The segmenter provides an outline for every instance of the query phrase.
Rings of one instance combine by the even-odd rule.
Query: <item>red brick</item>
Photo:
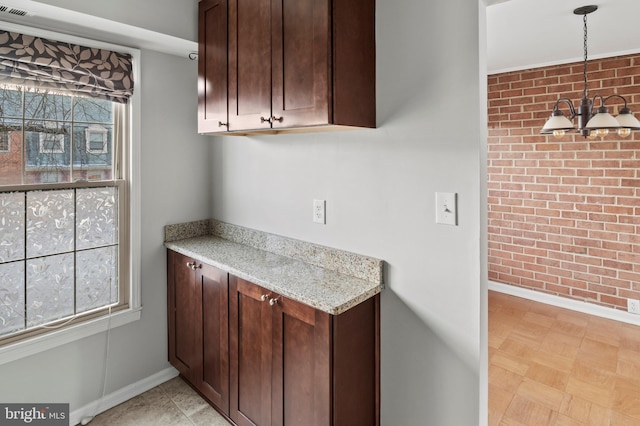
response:
[[[613,287],[608,287],[603,285],[597,284],[593,284],[589,283],[587,288],[591,291],[603,294],[614,295],[618,294],[617,293],[617,289]]]
[[[615,277],[617,276],[617,272],[615,270],[611,269],[596,267],[589,267],[589,274],[595,275],[599,277],[600,279],[603,277]]]
[[[631,284],[628,280],[624,280],[611,278],[603,278],[602,283],[604,285],[621,289],[631,289]]]
[[[626,309],[627,303],[626,299],[618,297],[606,295],[601,295],[601,301],[608,304],[622,308]]]
[[[581,299],[588,300],[597,300],[598,295],[594,292],[590,292],[578,289],[571,289],[571,294],[576,297]]]

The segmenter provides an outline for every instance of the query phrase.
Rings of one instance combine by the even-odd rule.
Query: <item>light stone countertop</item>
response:
[[[350,275],[314,264],[222,238],[216,235],[204,235],[165,242],[165,247],[192,258],[220,269],[282,295],[334,315],[339,314],[381,292],[383,288],[382,279],[382,261],[371,258],[361,257],[366,260],[377,260],[380,264],[380,274],[379,279],[368,280]],[[301,241],[297,244],[309,244]],[[324,248],[331,251],[335,249]],[[354,258],[348,258],[351,262]]]

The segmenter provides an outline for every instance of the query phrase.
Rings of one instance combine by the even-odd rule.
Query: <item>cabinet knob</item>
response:
[[[278,302],[278,298],[271,298],[269,301],[270,306],[274,306]]]
[[[271,117],[267,118],[265,118],[261,116],[260,119],[261,123],[263,123],[267,122],[271,123],[272,118]]]
[[[260,298],[260,300],[264,302],[265,301],[269,299],[270,295],[271,294],[263,294]]]
[[[281,122],[283,121],[283,117],[279,117],[273,116],[271,118],[272,122],[275,121]]]
[[[193,262],[188,262],[187,261],[186,266],[195,271],[197,269],[202,268],[202,264],[198,265],[197,265],[195,261]]]
[[[228,123],[224,123],[220,121],[219,120],[218,126],[221,127],[227,127],[228,125]]]

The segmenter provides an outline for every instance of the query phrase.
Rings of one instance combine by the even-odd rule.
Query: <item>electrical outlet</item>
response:
[[[313,199],[313,222],[322,224],[326,224],[325,216],[326,210],[326,200],[319,200]]]
[[[640,314],[640,300],[630,299],[627,300],[628,304],[628,312],[631,313],[636,314]]]

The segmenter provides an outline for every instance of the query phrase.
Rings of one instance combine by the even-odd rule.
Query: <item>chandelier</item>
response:
[[[583,96],[577,109],[574,106],[573,101],[567,98],[561,98],[556,101],[551,115],[540,132],[542,134],[552,134],[557,137],[564,136],[567,131],[576,131],[585,137],[602,137],[613,131],[624,137],[629,136],[632,130],[640,130],[640,122],[635,117],[627,106],[627,101],[623,96],[616,94],[607,97],[597,94],[590,100],[588,96],[587,83],[587,15],[597,10],[598,6],[590,5],[577,8],[572,12],[577,15],[583,15],[584,37],[584,58],[583,77],[584,83]],[[624,107],[619,110],[617,117],[611,115],[606,105],[609,100],[616,98],[621,99],[624,103]],[[571,112],[568,119],[560,109],[560,104],[566,104]],[[594,112],[594,105],[598,99],[600,105]],[[578,124],[577,128],[572,121],[576,116]]]

